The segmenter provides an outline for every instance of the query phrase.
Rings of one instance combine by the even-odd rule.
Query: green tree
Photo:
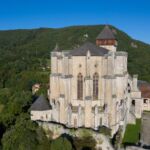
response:
[[[62,137],[57,138],[56,140],[52,141],[51,146],[51,150],[72,150],[72,146],[70,142],[70,140],[69,142],[66,138]]]
[[[5,106],[5,109],[3,111],[3,115],[0,116],[1,123],[2,121],[3,123],[7,129],[8,128],[10,127],[10,126],[15,124],[15,120],[17,119],[17,115],[18,116],[23,112],[27,112],[32,102],[32,97],[31,92],[19,91],[20,92],[16,91],[9,97],[9,100]]]
[[[2,140],[2,144],[3,150],[15,150],[13,149],[22,150],[32,150],[36,149],[40,150],[44,149],[45,150],[49,150],[50,148],[50,142],[45,135],[45,134],[42,129],[37,126],[36,124],[31,121],[30,120],[29,115],[25,114],[22,114],[17,120],[15,126],[13,126],[8,130],[6,132],[3,136]]]

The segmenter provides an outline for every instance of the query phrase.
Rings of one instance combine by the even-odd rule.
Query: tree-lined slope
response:
[[[0,31],[0,53],[1,57],[0,60],[0,69],[4,67],[6,63],[9,64],[11,69],[15,67],[18,69],[18,72],[24,70],[38,70],[41,65],[46,65],[47,59],[49,59],[50,52],[54,47],[57,42],[61,48],[69,50],[81,44],[86,40],[90,41],[95,43],[95,39],[104,26],[102,25],[98,25],[96,26],[79,26],[69,27],[58,29],[52,29],[44,28],[28,30],[20,30],[4,31]],[[140,78],[144,80],[150,81],[150,45],[135,40],[123,32],[119,30],[114,27],[111,27],[114,33],[118,40],[118,50],[128,51],[129,55],[128,59],[129,63],[129,72],[132,73],[139,74]]]

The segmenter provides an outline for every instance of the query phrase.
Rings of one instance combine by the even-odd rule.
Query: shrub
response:
[[[56,140],[52,141],[51,146],[51,150],[72,150],[72,146],[70,142],[70,140],[69,142],[66,138],[62,137],[57,138]]]

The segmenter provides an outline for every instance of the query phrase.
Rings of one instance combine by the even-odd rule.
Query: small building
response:
[[[41,96],[38,97],[35,101],[30,108],[31,120],[35,121],[39,120],[43,121],[47,121],[51,120],[51,109],[49,103],[42,94]]]

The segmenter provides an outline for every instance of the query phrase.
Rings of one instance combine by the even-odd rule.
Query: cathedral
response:
[[[101,33],[96,37],[95,45],[94,43],[86,42],[82,45],[69,51],[62,51],[57,45],[51,53],[51,65],[50,84],[48,92],[49,104],[44,100],[42,96],[31,106],[31,120],[39,120],[58,123],[64,125],[69,128],[78,128],[80,127],[91,128],[95,130],[99,129],[99,127],[104,126],[110,128],[112,132],[112,135],[116,133],[120,127],[125,128],[127,123],[135,123],[136,118],[141,118],[142,110],[142,102],[141,93],[137,85],[138,81],[138,76],[136,75],[130,76],[127,69],[127,64],[128,56],[127,52],[121,51],[117,51],[117,46],[118,42],[116,38],[114,33],[109,26],[105,26]]]

